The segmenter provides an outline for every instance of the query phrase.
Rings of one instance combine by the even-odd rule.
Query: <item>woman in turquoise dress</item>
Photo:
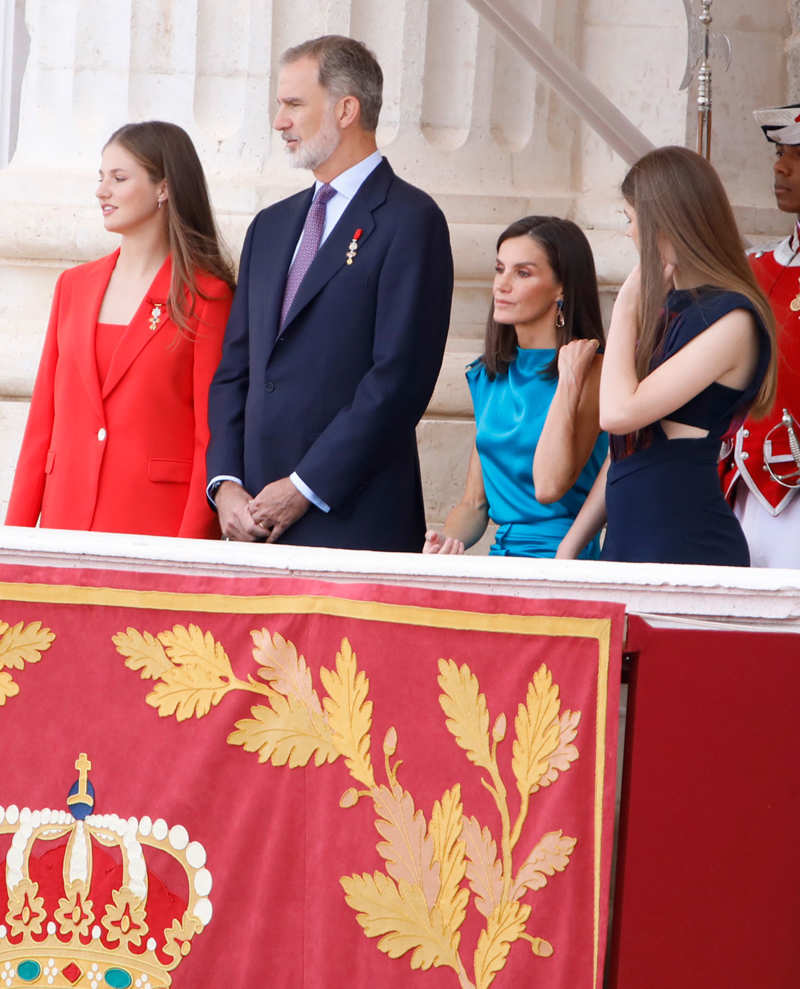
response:
[[[603,335],[594,262],[587,238],[573,222],[554,217],[530,216],[512,223],[498,238],[492,306],[487,323],[484,353],[466,369],[475,413],[476,435],[462,500],[450,511],[442,531],[428,530],[423,553],[462,553],[481,538],[491,518],[498,526],[491,555],[553,557],[584,501],[605,459],[608,442],[599,429],[598,401]],[[596,539],[580,555],[595,559],[598,550]]]

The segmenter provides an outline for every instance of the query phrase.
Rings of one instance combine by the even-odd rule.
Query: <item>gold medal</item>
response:
[[[161,303],[155,303],[152,308],[149,323],[149,328],[151,332],[155,332],[157,330],[163,309]]]
[[[352,265],[357,255],[358,247],[358,242],[363,232],[361,228],[355,229],[355,231],[349,244],[346,256],[346,261],[347,265]]]

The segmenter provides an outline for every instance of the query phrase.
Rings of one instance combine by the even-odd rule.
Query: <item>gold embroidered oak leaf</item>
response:
[[[487,926],[481,933],[475,953],[475,981],[476,989],[486,989],[490,986],[497,974],[505,965],[511,944],[519,938],[524,931],[526,922],[531,912],[530,904],[522,904],[517,901],[510,901],[497,907],[488,919]]]
[[[462,837],[464,822],[460,783],[444,793],[441,800],[434,803],[429,826],[429,834],[433,841],[435,859],[439,864],[440,886],[435,905],[441,912],[444,925],[456,938],[455,944],[457,949],[460,938],[459,930],[464,920],[469,896],[468,890],[460,886],[466,872],[466,844]]]
[[[203,669],[207,679],[212,676],[224,681],[232,681],[234,676],[230,661],[221,643],[216,642],[210,631],[203,632],[197,625],[190,624],[188,628],[176,624],[171,631],[165,631],[158,634],[158,639],[164,646],[169,658],[175,666],[196,666]]]
[[[306,706],[296,699],[275,693],[271,699],[272,706],[259,705],[251,708],[252,719],[241,719],[235,723],[236,730],[229,734],[227,740],[229,745],[241,745],[247,752],[258,752],[259,762],[270,761],[275,767],[288,764],[290,768],[306,766],[313,755],[316,767],[333,761],[338,757],[339,752],[322,716],[313,714]]]
[[[335,670],[320,668],[320,677],[328,695],[324,698],[323,703],[334,742],[339,752],[344,756],[347,767],[354,779],[371,789],[375,787],[375,780],[370,758],[370,735],[373,705],[368,699],[369,682],[364,672],[357,669],[356,656],[345,637],[337,654]]]
[[[55,639],[55,635],[49,628],[43,628],[41,622],[36,621],[26,625],[21,621],[12,627],[0,620],[0,669],[22,669],[25,663],[35,663],[40,661],[42,652],[46,651]]]
[[[463,834],[467,859],[466,872],[470,887],[475,895],[475,906],[484,916],[489,917],[501,902],[503,887],[502,866],[497,857],[497,846],[488,827],[482,828],[476,817],[464,818],[463,827]]]
[[[161,717],[175,716],[179,722],[193,717],[202,718],[235,686],[222,680],[207,669],[196,665],[181,667],[173,667],[163,674],[152,690],[146,697],[147,703],[156,708]]]
[[[569,863],[569,858],[575,847],[577,839],[563,834],[562,830],[546,833],[535,846],[519,870],[511,892],[512,899],[519,899],[524,893],[526,889],[537,890],[545,886],[547,881],[546,876],[554,876],[556,872],[563,872]]]
[[[468,760],[488,771],[491,767],[491,757],[489,737],[489,716],[485,695],[479,691],[479,682],[467,665],[463,664],[459,669],[453,660],[440,659],[438,682],[443,692],[438,699],[446,717],[446,725],[460,747],[465,750]]]
[[[6,700],[19,694],[20,690],[19,686],[7,672],[0,672],[0,706],[3,706]]]
[[[303,656],[298,656],[296,646],[276,632],[271,638],[268,629],[251,631],[251,636],[254,644],[253,657],[260,667],[257,676],[269,682],[274,689],[287,696],[294,697],[301,701],[313,711],[322,714],[322,706],[316,692],[313,688],[311,673]]]
[[[178,625],[169,630],[158,633],[156,638],[162,649],[160,653],[152,636],[147,633],[141,636],[133,629],[113,638],[119,652],[127,656],[126,665],[139,670],[143,678],[158,678],[158,682],[147,696],[147,703],[156,708],[162,717],[174,715],[178,721],[205,716],[235,685],[235,677],[229,660],[222,645],[215,641],[210,632],[203,633],[199,627],[192,624],[188,628]]]
[[[387,873],[396,881],[418,886],[422,891],[429,910],[435,905],[439,890],[439,865],[434,860],[434,840],[426,834],[426,823],[422,811],[416,810],[412,796],[398,786],[393,790],[383,784],[371,792],[377,816],[375,828],[385,841],[377,843],[377,850],[386,862]]]
[[[515,722],[516,738],[513,743],[512,767],[520,793],[526,798],[540,782],[547,771],[550,759],[558,747],[559,739],[559,688],[552,681],[552,675],[543,663],[533,676],[528,688],[526,703],[519,705]]]
[[[413,970],[449,965],[456,968],[459,962],[451,937],[445,929],[438,911],[429,912],[421,889],[401,881],[397,886],[391,878],[379,872],[341,877],[340,882],[344,890],[346,902],[356,913],[356,919],[368,937],[380,937],[377,947],[391,958],[398,958],[412,950],[410,965]]]
[[[568,770],[572,762],[578,758],[579,754],[577,747],[572,743],[577,735],[577,727],[581,717],[581,712],[565,710],[561,715],[559,722],[559,739],[557,748],[549,758],[547,770],[540,780],[538,785],[533,787],[531,792],[535,792],[541,787],[548,786],[558,778],[559,773]]]
[[[125,666],[134,671],[139,671],[142,679],[157,679],[172,669],[172,664],[167,656],[163,646],[153,635],[146,631],[142,633],[132,627],[128,627],[125,632],[120,632],[111,637],[118,652],[125,657]]]
[[[25,664],[38,662],[41,658],[41,654],[49,648],[55,638],[55,634],[47,628],[42,628],[41,622],[33,622],[26,626],[22,621],[11,627],[5,621],[0,621],[0,676],[0,706],[4,705],[6,700],[19,694],[20,688],[11,675],[3,670],[8,669],[22,670]]]

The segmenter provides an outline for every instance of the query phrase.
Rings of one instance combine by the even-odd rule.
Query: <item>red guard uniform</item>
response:
[[[800,488],[787,487],[774,480],[767,466],[767,461],[776,474],[789,474],[794,468],[787,430],[782,426],[769,433],[780,422],[785,409],[800,422],[800,237],[796,231],[771,249],[750,251],[749,260],[761,288],[768,297],[776,318],[778,338],[778,380],[775,404],[769,414],[761,420],[747,419],[736,434],[732,447],[719,466],[724,493],[734,506],[748,538],[753,566],[800,566],[800,500],[797,495]]]

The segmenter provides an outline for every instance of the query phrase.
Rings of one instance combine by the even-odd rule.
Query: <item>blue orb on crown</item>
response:
[[[82,821],[93,811],[95,803],[95,790],[93,785],[88,779],[88,773],[92,768],[91,763],[85,753],[81,753],[74,766],[79,772],[79,777],[72,786],[67,797],[67,803],[69,811],[76,820]]]

